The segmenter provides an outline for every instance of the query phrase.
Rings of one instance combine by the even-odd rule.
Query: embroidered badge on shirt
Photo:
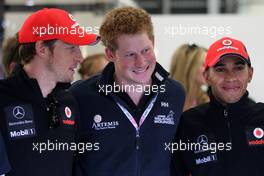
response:
[[[18,105],[10,106],[4,108],[5,113],[6,117],[7,127],[10,139],[16,139],[32,137],[36,135],[35,125],[33,113],[32,106],[28,104],[22,104]]]
[[[247,140],[249,146],[257,146],[264,145],[264,133],[263,131],[264,127],[262,126],[257,126],[255,127],[250,127],[246,130]]]

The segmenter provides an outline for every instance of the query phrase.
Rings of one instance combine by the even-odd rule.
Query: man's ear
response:
[[[203,73],[204,78],[207,84],[208,84],[209,80],[209,69],[210,68],[206,69]]]
[[[41,57],[45,56],[45,55],[47,51],[47,47],[45,46],[43,41],[37,41],[35,44],[36,55],[43,56]]]
[[[108,48],[105,48],[105,52],[106,58],[108,61],[113,62],[115,61],[115,54],[113,50]]]
[[[9,70],[9,74],[11,74],[15,67],[18,63],[13,61],[9,64],[8,68]]]
[[[253,67],[249,67],[249,78],[248,82],[252,82],[251,81],[253,77],[253,71],[254,71]]]
[[[153,46],[154,49],[155,41],[154,35],[151,39]]]

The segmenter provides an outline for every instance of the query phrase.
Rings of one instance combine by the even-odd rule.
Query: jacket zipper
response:
[[[138,128],[136,131],[136,176],[140,176],[140,173],[139,164],[140,166],[139,161],[139,149],[140,145],[139,147],[140,141],[139,142],[140,138],[140,132]]]
[[[232,144],[231,128],[230,127],[230,120],[228,116],[228,112],[227,109],[224,109],[224,118],[226,119],[228,128],[228,136],[229,134],[228,138],[229,136],[229,140]]]
[[[136,150],[139,150],[139,139],[140,137],[139,130],[140,129],[136,130]]]

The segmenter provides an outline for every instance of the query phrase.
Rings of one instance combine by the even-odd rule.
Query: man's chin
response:
[[[74,79],[72,78],[65,78],[63,79],[59,82],[65,83],[69,83],[73,82]]]
[[[238,102],[241,98],[241,96],[231,97],[229,96],[228,100],[227,98],[226,101],[228,104],[232,104]]]
[[[141,84],[151,84],[151,77],[149,76],[143,76],[141,77],[136,77],[135,79],[135,76],[133,80],[135,80],[133,81],[138,83]]]

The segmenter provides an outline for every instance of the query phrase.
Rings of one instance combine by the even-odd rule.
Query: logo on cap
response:
[[[232,45],[232,41],[228,39],[226,39],[222,41],[222,44],[225,46],[231,46]]]
[[[262,128],[255,128],[253,132],[253,134],[256,138],[260,139],[264,136],[264,132],[263,132]]]
[[[69,107],[65,107],[65,114],[67,118],[70,118],[72,114],[71,109]]]
[[[69,13],[68,15],[71,20],[75,22],[78,20],[73,16],[73,15]]]

